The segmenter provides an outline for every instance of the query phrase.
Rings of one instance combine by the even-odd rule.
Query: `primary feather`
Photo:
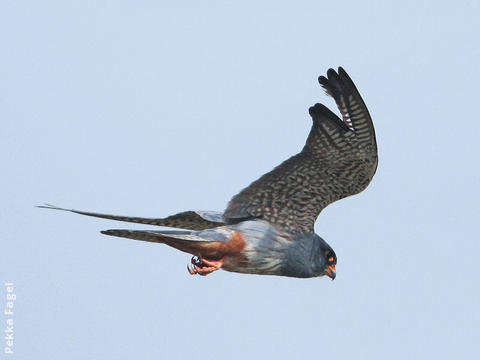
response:
[[[226,222],[233,223],[240,219],[261,218],[275,224],[292,233],[313,232],[314,224],[320,212],[332,202],[360,192],[367,187],[375,172],[378,160],[374,128],[368,111],[353,82],[343,69],[339,68],[338,74],[332,69],[328,70],[327,77],[320,76],[319,82],[335,100],[342,115],[343,121],[322,104],[317,104],[309,109],[313,124],[305,145],[301,152],[287,160],[268,173],[264,175],[232,198],[224,214]]]

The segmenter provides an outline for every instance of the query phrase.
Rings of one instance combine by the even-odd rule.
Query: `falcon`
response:
[[[320,76],[318,80],[329,96],[333,97],[341,114],[341,119],[322,104],[317,103],[309,109],[313,124],[303,149],[298,153],[255,181],[232,198],[224,212],[200,211],[187,211],[163,218],[146,218],[111,215],[60,208],[46,204],[39,207],[68,211],[79,214],[113,220],[175,228],[180,230],[137,230],[115,229],[101,231],[102,234],[119,237],[164,244],[193,255],[187,269],[190,274],[207,275],[219,269],[232,272],[305,278],[327,276],[333,280],[336,275],[337,256],[328,243],[314,232],[314,224],[321,211],[332,202],[360,192],[366,188],[374,176],[378,161],[376,139],[373,123],[366,106],[352,80],[343,68],[339,67],[337,71],[329,69],[326,76]]]

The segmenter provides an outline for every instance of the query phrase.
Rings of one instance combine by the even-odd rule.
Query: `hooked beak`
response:
[[[331,265],[328,265],[327,269],[326,270],[325,274],[333,280],[335,279],[336,275],[336,271],[335,264]]]

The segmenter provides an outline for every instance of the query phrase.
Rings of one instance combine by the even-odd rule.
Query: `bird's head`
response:
[[[287,276],[304,277],[316,277],[327,276],[334,280],[336,275],[336,269],[337,257],[335,253],[328,243],[315,233],[305,233],[296,235],[286,250],[286,255],[284,259],[283,275]]]
[[[329,277],[333,280],[335,279],[336,275],[336,268],[337,258],[335,252],[331,249],[325,249],[323,253],[325,266],[324,271],[321,276],[325,275]]]
[[[313,248],[312,254],[313,258],[311,260],[314,267],[314,273],[318,276],[327,276],[334,280],[336,276],[336,271],[337,257],[334,251],[328,243],[322,238],[315,233],[311,238],[313,241]]]

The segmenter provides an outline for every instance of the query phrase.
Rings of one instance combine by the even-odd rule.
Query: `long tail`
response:
[[[218,227],[224,225],[222,218],[222,214],[217,212],[198,211],[186,211],[164,218],[152,218],[130,217],[81,211],[72,209],[67,209],[48,204],[37,206],[39,208],[67,211],[83,215],[120,221],[144,224],[169,227],[180,228],[194,230],[200,230]]]
[[[185,231],[146,231],[134,230],[112,229],[110,230],[101,231],[102,234],[156,243],[162,243],[170,246],[184,252],[205,258],[213,259],[217,259],[221,258],[229,251],[230,247],[228,241],[233,235],[233,231],[229,230],[220,230],[212,229],[207,232]]]

